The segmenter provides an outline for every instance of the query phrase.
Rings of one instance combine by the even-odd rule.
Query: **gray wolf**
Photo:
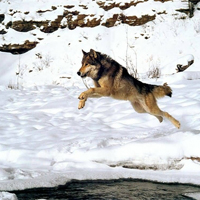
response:
[[[85,103],[88,98],[97,97],[111,97],[115,99],[124,100],[128,100],[131,104],[135,111],[139,113],[148,113],[154,116],[161,122],[163,121],[163,117],[167,118],[175,127],[180,128],[180,122],[173,117],[168,113],[162,110],[158,107],[156,99],[166,96],[172,97],[172,91],[170,87],[165,82],[162,86],[158,85],[153,85],[144,83],[136,79],[128,73],[127,69],[122,66],[117,62],[105,54],[103,54],[92,49],[87,53],[82,50],[83,54],[82,62],[82,66],[77,73],[81,78],[88,77],[93,79],[95,87],[91,88],[86,91],[81,93],[79,97],[79,103],[78,108],[81,109],[85,106]]]

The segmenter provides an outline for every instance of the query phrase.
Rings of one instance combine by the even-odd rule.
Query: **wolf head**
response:
[[[96,50],[91,49],[90,52],[86,53],[86,52],[82,50],[83,54],[82,62],[82,66],[77,73],[77,74],[83,78],[88,77],[93,78],[91,79],[97,80],[99,76],[99,72],[101,67],[100,58],[100,53],[95,51]]]

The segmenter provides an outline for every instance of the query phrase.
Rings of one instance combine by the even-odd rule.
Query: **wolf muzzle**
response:
[[[88,73],[83,74],[82,72],[78,71],[77,73],[81,78],[85,78],[86,77]]]
[[[81,72],[79,71],[77,72],[78,76],[81,76]]]

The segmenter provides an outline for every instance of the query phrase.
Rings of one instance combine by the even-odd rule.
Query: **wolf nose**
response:
[[[81,74],[82,73],[78,71],[77,73],[80,77]]]

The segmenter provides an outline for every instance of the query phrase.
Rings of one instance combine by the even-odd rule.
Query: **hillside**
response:
[[[0,82],[3,85],[20,85],[25,86],[45,84],[64,84],[62,83],[74,84],[78,81],[74,75],[80,66],[81,56],[81,49],[88,50],[92,48],[102,52],[106,53],[128,68],[132,70],[137,68],[138,72],[147,72],[150,68],[155,66],[161,68],[167,65],[177,59],[188,54],[192,54],[196,59],[192,70],[196,70],[196,65],[199,61],[199,57],[197,51],[199,44],[200,21],[199,20],[199,8],[197,3],[195,6],[194,15],[191,19],[189,16],[188,3],[184,1],[131,1],[127,0],[122,2],[118,1],[70,1],[67,5],[61,1],[37,1],[37,3],[33,0],[28,2],[18,1],[14,3],[5,0],[0,2],[0,52],[10,52],[15,55],[1,53],[0,56],[3,61],[3,66],[1,70],[4,77]]]

